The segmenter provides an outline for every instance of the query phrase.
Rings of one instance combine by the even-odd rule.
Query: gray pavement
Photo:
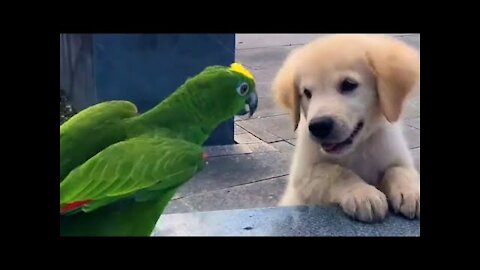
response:
[[[291,50],[316,38],[322,34],[237,34],[236,60],[245,65],[253,74],[256,80],[259,97],[259,105],[257,113],[249,120],[238,116],[235,120],[235,140],[238,144],[231,146],[222,146],[209,149],[211,158],[205,169],[190,182],[180,189],[164,213],[175,213],[268,207],[275,206],[281,195],[286,182],[291,158],[294,148],[296,136],[292,129],[291,117],[273,102],[270,87],[271,82],[279,66]],[[418,169],[420,168],[420,97],[415,97],[408,103],[405,114],[406,118],[404,130]],[[416,34],[392,35],[405,41],[420,50],[420,36]]]
[[[380,223],[365,223],[355,221],[348,217],[338,207],[324,207],[300,206],[298,207],[278,207],[235,210],[185,213],[162,215],[152,235],[157,236],[275,236],[298,237],[313,236],[328,237],[337,236],[360,237],[411,237],[420,235],[420,220],[409,220],[398,215],[390,214]]]

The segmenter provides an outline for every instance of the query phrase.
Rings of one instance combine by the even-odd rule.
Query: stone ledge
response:
[[[370,224],[355,221],[347,217],[338,207],[317,207],[301,206],[299,207],[280,207],[257,209],[234,210],[188,213],[182,214],[169,214],[161,216],[152,236],[359,236],[364,237],[375,236],[379,237],[398,236],[420,236],[420,221],[407,219],[390,213],[383,222]]]

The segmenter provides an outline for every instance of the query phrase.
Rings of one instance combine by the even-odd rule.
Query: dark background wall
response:
[[[189,77],[195,75],[207,66],[214,65],[229,65],[235,60],[235,34],[100,34],[88,35],[68,34],[60,36],[60,85],[67,93],[75,109],[79,110],[98,102],[116,99],[122,99],[134,102],[141,112],[147,110],[169,95]],[[210,145],[233,144],[233,119],[230,119],[217,128],[206,144]]]

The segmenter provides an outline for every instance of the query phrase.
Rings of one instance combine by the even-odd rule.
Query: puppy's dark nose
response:
[[[325,117],[320,117],[312,119],[309,124],[309,130],[311,134],[320,139],[324,139],[330,135],[333,129],[334,125],[334,120],[330,117],[329,117],[323,116]]]

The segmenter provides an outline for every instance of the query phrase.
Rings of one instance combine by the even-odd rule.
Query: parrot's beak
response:
[[[256,93],[257,92],[252,91],[249,95],[246,100],[246,104],[248,105],[249,109],[249,117],[251,117],[255,112],[257,108],[258,104],[258,97]]]
[[[253,90],[247,97],[245,101],[245,105],[248,105],[248,111],[245,109],[244,109],[236,115],[244,115],[248,113],[250,118],[253,114],[254,114],[257,108],[258,104],[258,97],[257,95]]]

